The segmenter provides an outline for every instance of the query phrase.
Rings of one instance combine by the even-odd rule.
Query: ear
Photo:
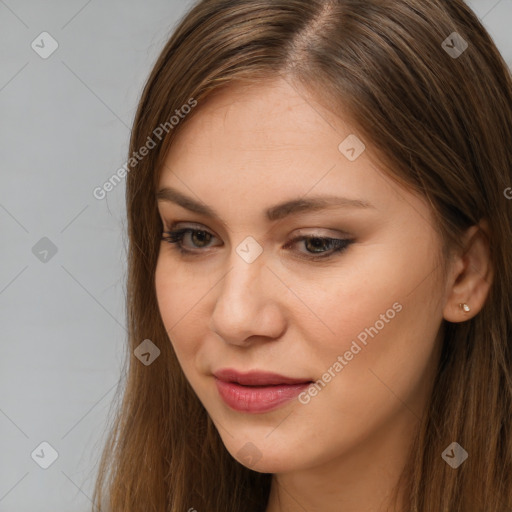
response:
[[[461,247],[454,259],[447,281],[447,298],[443,313],[444,318],[450,322],[461,322],[476,316],[483,306],[488,295],[494,273],[490,256],[490,232],[488,222],[484,219],[476,225],[470,227],[464,236]],[[471,308],[469,312],[464,311],[459,305],[465,303]]]

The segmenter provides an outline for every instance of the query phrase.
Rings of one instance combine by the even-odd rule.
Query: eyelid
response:
[[[332,261],[337,255],[341,255],[356,241],[356,237],[346,236],[329,236],[318,233],[307,233],[304,228],[299,230],[301,234],[294,235],[284,244],[283,249],[287,250],[297,244],[306,240],[322,240],[332,247],[330,249],[316,253],[312,252],[292,251],[297,258],[304,261],[311,262]],[[207,233],[214,238],[220,239],[208,230],[194,223],[195,228],[189,225],[182,227],[175,227],[181,222],[173,222],[170,229],[164,232],[163,240],[172,244],[173,250],[177,250],[182,256],[196,256],[207,255],[210,249],[217,247],[214,245],[203,248],[189,249],[182,247],[183,239],[186,233],[197,232]]]
[[[309,237],[328,238],[332,238],[343,237],[347,239],[354,236],[353,234],[343,230],[338,229],[326,228],[315,228],[300,228],[296,231],[293,232],[293,238],[302,236]],[[317,230],[312,233],[307,230]],[[324,231],[329,231],[325,234]]]
[[[188,229],[207,232],[218,238],[219,238],[215,232],[209,228],[208,228],[202,224],[196,222],[180,221],[174,221],[168,224],[163,220],[163,231],[172,231],[178,229]]]
[[[294,238],[302,236],[309,237],[328,238],[345,237],[346,239],[354,237],[356,236],[352,233],[341,229],[327,228],[312,227],[310,228],[300,228],[294,231],[292,237]],[[165,231],[171,231],[177,228],[178,225],[185,224],[177,229],[196,229],[200,231],[205,231],[218,238],[220,237],[212,230],[201,223],[190,221],[174,221],[168,224],[164,221],[162,221]],[[319,230],[327,231],[331,233],[318,232]],[[307,230],[317,230],[317,231],[312,232]]]

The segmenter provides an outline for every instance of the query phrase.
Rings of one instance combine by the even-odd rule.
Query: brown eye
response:
[[[306,253],[312,255],[317,254],[321,256],[300,256],[308,259],[318,259],[327,258],[337,253],[343,252],[354,240],[346,239],[339,239],[323,237],[309,236],[301,236],[289,242],[284,248],[287,248],[299,242],[305,241]]]
[[[349,239],[340,239],[316,236],[300,236],[287,243],[284,248],[289,249],[301,242],[305,242],[304,246],[305,250],[295,250],[299,258],[313,261],[323,259],[327,259],[337,253],[341,253],[355,240]],[[162,240],[174,245],[176,250],[180,251],[180,254],[194,256],[204,252],[202,249],[207,249],[215,246],[210,244],[215,236],[207,230],[188,227],[163,232]],[[188,244],[184,244],[185,238],[188,234]]]
[[[190,238],[192,245],[192,249],[201,249],[207,247],[212,238],[216,238],[212,234],[205,230],[201,230],[190,228],[184,228],[180,229],[172,230],[163,233],[162,240],[172,244],[176,244],[178,249],[179,249],[183,252],[194,252],[184,247],[183,243],[185,236],[190,234]]]
[[[307,238],[309,239],[305,239],[306,244],[305,245],[308,251],[314,252],[315,253],[320,252],[318,253],[325,252],[321,249],[328,250],[329,248],[329,243],[325,243],[331,239],[319,238]]]
[[[195,245],[197,240],[199,247],[203,247],[209,242],[211,238],[211,234],[205,231],[194,230],[190,230],[191,238],[191,239]]]

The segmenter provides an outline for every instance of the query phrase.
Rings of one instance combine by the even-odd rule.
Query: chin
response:
[[[266,429],[266,433],[262,435],[245,436],[241,439],[236,437],[232,437],[227,434],[222,438],[224,445],[233,458],[246,467],[254,471],[262,473],[284,473],[299,469],[307,464],[303,450],[300,443],[295,444],[294,439],[289,437],[285,441],[277,436],[272,439],[273,433],[266,439],[263,438],[267,435],[270,430]]]

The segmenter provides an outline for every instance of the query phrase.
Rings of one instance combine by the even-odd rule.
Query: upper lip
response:
[[[221,369],[213,373],[214,376],[223,381],[236,383],[249,386],[267,385],[292,384],[300,384],[312,382],[310,379],[304,378],[293,378],[269,372],[254,370],[244,373],[233,369],[228,368],[224,369]]]

